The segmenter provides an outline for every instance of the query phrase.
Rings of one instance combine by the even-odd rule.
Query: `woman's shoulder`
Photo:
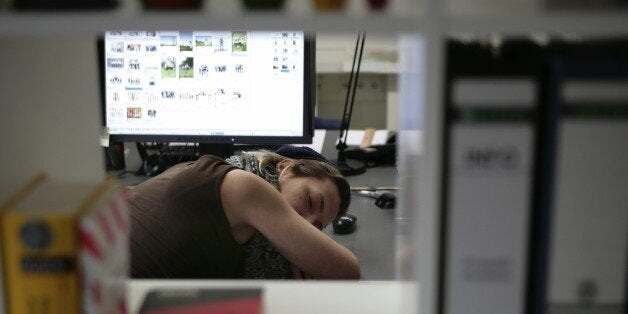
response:
[[[223,180],[220,191],[221,199],[224,210],[233,226],[243,223],[249,225],[251,224],[251,215],[258,209],[273,208],[277,206],[269,206],[275,204],[280,198],[279,192],[267,182],[255,174],[239,169],[235,169],[227,173]]]
[[[269,183],[257,175],[240,169],[235,169],[227,173],[223,180],[221,188],[221,195],[224,206],[241,210],[252,207],[258,207],[274,203],[281,197],[278,191]]]
[[[241,199],[248,194],[254,193],[272,186],[270,184],[257,175],[241,169],[236,168],[228,172],[224,177],[221,190],[235,194]]]

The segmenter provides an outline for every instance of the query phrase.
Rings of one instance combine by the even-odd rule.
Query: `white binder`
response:
[[[444,293],[444,314],[478,313],[489,314],[518,314],[524,312],[525,298],[529,220],[531,208],[531,187],[533,168],[533,146],[535,127],[530,115],[536,104],[536,86],[533,78],[516,78],[493,77],[489,78],[463,78],[452,81],[452,109],[455,113],[450,128],[449,178],[447,191]]]

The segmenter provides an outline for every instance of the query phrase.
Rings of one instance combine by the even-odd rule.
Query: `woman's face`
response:
[[[312,177],[301,177],[295,176],[290,167],[286,167],[286,159],[278,164],[278,169],[281,174],[279,178],[279,190],[289,203],[297,212],[301,216],[316,227],[322,229],[335,218],[339,211],[340,205],[340,197],[337,189],[332,179],[328,178],[320,179]]]

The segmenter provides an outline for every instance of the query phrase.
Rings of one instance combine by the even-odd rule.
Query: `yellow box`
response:
[[[78,229],[81,217],[92,208],[96,202],[101,202],[104,194],[114,186],[110,180],[95,184],[61,182],[48,180],[43,173],[34,178],[8,200],[0,209],[0,229],[2,248],[6,312],[14,314],[27,313],[61,313],[65,314],[82,313],[80,242]]]

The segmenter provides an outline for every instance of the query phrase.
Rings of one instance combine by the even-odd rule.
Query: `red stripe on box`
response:
[[[126,314],[127,312],[127,308],[126,301],[124,299],[120,299],[118,303],[118,313],[121,314]]]
[[[261,314],[261,297],[252,297],[250,298],[241,298],[229,300],[218,301],[214,301],[202,304],[175,306],[168,308],[143,311],[140,313],[151,314],[204,314],[208,313],[217,314]]]
[[[106,216],[101,212],[99,212],[97,216],[99,224],[101,229],[105,234],[106,239],[108,244],[111,245],[115,242],[115,239],[112,231]]]
[[[120,206],[115,201],[111,201],[109,204],[109,208],[116,223],[118,227],[119,228],[123,231],[125,231],[127,227],[125,222],[122,216],[122,210]]]
[[[89,254],[98,260],[102,262],[102,253],[98,245],[90,233],[80,228],[79,231],[79,239],[81,247],[84,250]]]

